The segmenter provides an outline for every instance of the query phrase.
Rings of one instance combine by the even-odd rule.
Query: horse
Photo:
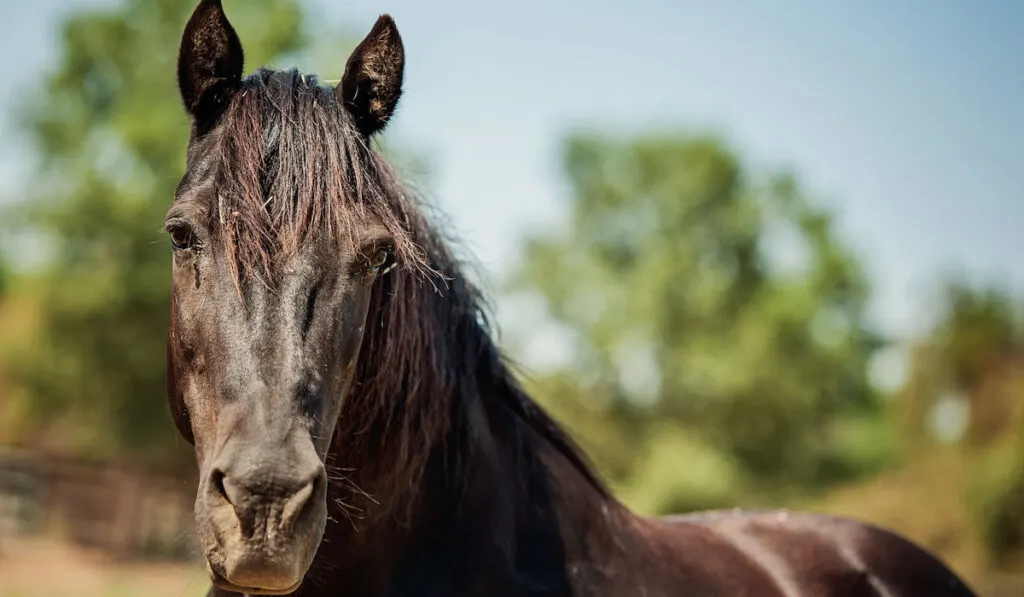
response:
[[[611,493],[571,437],[525,391],[495,339],[487,299],[467,277],[453,242],[371,142],[392,117],[402,92],[405,50],[393,18],[383,14],[350,56],[337,85],[297,71],[260,69],[243,78],[243,47],[218,0],[200,0],[183,32],[177,64],[178,88],[191,125],[183,173],[163,224],[171,244],[172,274],[166,368],[167,397],[177,430],[194,448],[199,475],[194,511],[196,531],[211,582],[210,595],[553,597],[574,596],[805,596],[968,597],[974,592],[938,558],[893,532],[848,519],[780,511],[728,511],[659,518],[635,514]]]

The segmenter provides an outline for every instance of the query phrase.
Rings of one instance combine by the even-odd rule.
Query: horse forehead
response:
[[[210,199],[216,195],[215,190],[217,164],[218,160],[215,154],[215,148],[204,142],[200,141],[190,143],[186,167],[179,181],[174,193],[174,203],[198,202]],[[192,147],[199,143],[201,147]]]

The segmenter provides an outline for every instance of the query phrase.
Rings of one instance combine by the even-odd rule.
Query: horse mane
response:
[[[544,441],[565,458],[601,496],[609,494],[573,440],[520,386],[493,338],[489,305],[480,291],[466,277],[463,264],[451,253],[452,242],[427,216],[429,207],[405,187],[385,159],[366,142],[329,87],[319,85],[315,77],[296,72],[260,70],[245,79],[217,129],[221,148],[218,217],[237,281],[252,274],[272,286],[272,263],[276,254],[298,250],[306,239],[325,234],[350,243],[354,226],[370,213],[378,218],[392,235],[398,267],[375,283],[352,390],[342,409],[334,440],[345,449],[332,451],[330,464],[355,486],[363,485],[375,501],[414,493],[436,447],[447,442],[460,424],[472,424],[467,412],[474,407],[500,408],[512,416],[491,420],[516,421],[531,431],[504,430],[521,441]]]

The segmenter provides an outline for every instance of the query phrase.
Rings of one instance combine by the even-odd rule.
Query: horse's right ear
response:
[[[394,112],[401,94],[404,68],[404,47],[395,22],[389,15],[381,15],[367,36],[355,49],[348,60],[343,78],[335,89],[335,95],[351,114],[359,130],[367,137],[384,128]]]
[[[210,125],[220,117],[240,83],[244,61],[243,50],[238,37],[223,11],[221,0],[201,0],[185,28],[178,57],[178,85],[186,109],[200,126]]]

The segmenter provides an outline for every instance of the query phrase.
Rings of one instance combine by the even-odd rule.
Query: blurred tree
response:
[[[911,356],[912,372],[897,404],[906,435],[915,443],[926,447],[934,439],[929,420],[944,403],[959,402],[964,406],[963,439],[968,445],[983,446],[1000,441],[1009,433],[1017,433],[1023,415],[1020,381],[1024,380],[1024,323],[1021,310],[1009,292],[998,288],[977,288],[959,279],[950,279],[943,294],[944,312],[929,335],[915,346]]]
[[[92,8],[69,17],[62,29],[58,67],[42,79],[41,87],[26,101],[25,123],[42,163],[20,207],[22,222],[43,240],[47,250],[45,289],[40,297],[43,322],[37,349],[22,355],[16,369],[30,397],[29,411],[37,423],[69,422],[61,440],[72,447],[108,453],[127,448],[134,458],[163,458],[176,440],[163,397],[163,370],[169,290],[169,246],[159,229],[183,169],[189,125],[176,88],[176,60],[181,31],[195,5],[195,0],[129,0],[111,7]],[[225,0],[226,8],[245,45],[247,67],[279,64],[308,47],[298,0]],[[332,66],[340,74],[344,58],[342,53]]]
[[[1004,391],[1012,385],[1007,383],[1011,378],[1020,374],[1024,352],[1024,329],[1013,298],[1005,290],[989,289],[975,289],[960,281],[954,281],[947,286],[947,316],[935,332],[933,341],[941,353],[951,376],[950,381],[954,390],[967,396],[969,413],[965,439],[972,444],[984,445],[1003,437],[1009,429],[1018,429],[1020,405],[1020,387],[1012,388],[1010,395]]]
[[[985,546],[996,565],[1001,566],[1009,557],[1024,554],[1024,429],[1024,314],[1008,290],[996,287],[975,287],[962,279],[952,278],[947,282],[942,299],[945,309],[933,329],[912,351],[911,374],[895,405],[908,445],[923,459],[939,440],[957,445],[968,462],[970,472],[966,481],[968,504]],[[937,423],[953,429],[955,433],[938,434]]]
[[[0,252],[0,301],[2,301],[7,293],[11,276],[9,266],[3,254]]]
[[[878,460],[878,400],[867,382],[866,364],[881,341],[866,328],[863,314],[869,287],[856,257],[836,237],[829,214],[811,206],[792,177],[779,175],[759,184],[730,150],[715,138],[661,135],[625,140],[578,134],[568,140],[563,160],[571,187],[571,221],[565,234],[533,235],[526,244],[524,267],[511,279],[513,289],[540,292],[551,316],[577,340],[569,365],[554,376],[558,383],[536,380],[538,392],[558,412],[563,412],[611,475],[636,494],[635,503],[648,510],[667,511],[720,505],[735,499],[740,486],[759,493],[849,477]],[[584,428],[596,412],[605,413],[602,424],[627,437],[630,455],[602,462],[601,438]]]

